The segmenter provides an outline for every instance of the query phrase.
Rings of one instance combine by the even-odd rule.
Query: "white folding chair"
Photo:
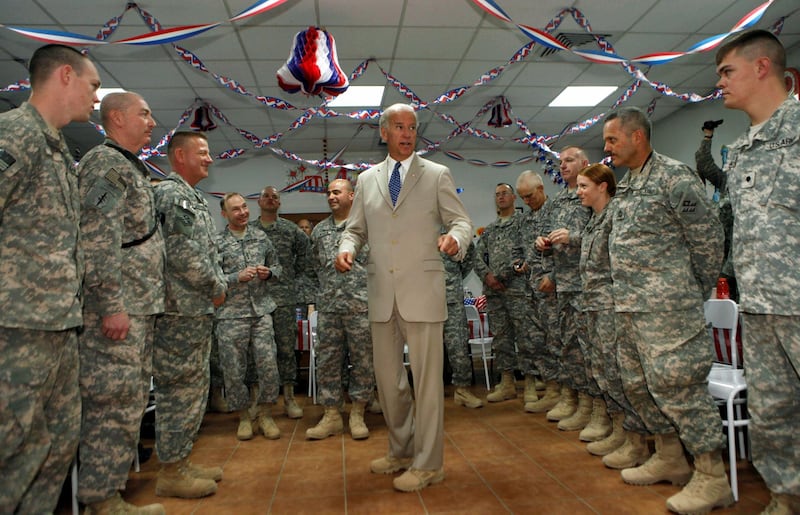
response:
[[[480,357],[483,364],[485,379],[487,390],[491,389],[489,365],[489,361],[494,359],[492,352],[492,347],[493,337],[488,336],[488,318],[485,320],[481,320],[480,315],[477,309],[474,305],[466,305],[464,306],[468,323],[472,325],[473,337],[468,340],[470,348],[470,353],[472,357]]]
[[[309,330],[310,334],[309,343],[309,354],[308,391],[311,396],[313,404],[317,404],[316,360],[315,350],[318,339],[317,327],[318,321],[318,311],[313,311],[309,316]]]
[[[737,342],[737,333],[739,325],[738,305],[733,301],[728,299],[710,299],[704,303],[705,317],[716,359],[708,376],[708,385],[709,391],[719,405],[724,405],[726,409],[726,416],[722,424],[727,430],[731,487],[735,500],[739,500],[736,458],[736,438],[737,428],[743,428],[749,425],[749,418],[744,416],[745,399],[742,394],[746,392],[747,386]],[[739,434],[740,455],[743,460],[747,457],[744,434],[740,429]]]

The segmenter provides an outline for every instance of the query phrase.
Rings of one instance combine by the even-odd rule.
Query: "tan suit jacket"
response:
[[[441,226],[445,226],[461,247],[455,259],[462,260],[471,241],[472,225],[464,206],[456,194],[454,182],[448,168],[415,155],[403,182],[396,206],[392,206],[388,185],[390,171],[388,159],[364,172],[359,177],[347,227],[342,236],[339,252],[350,251],[355,255],[360,248],[369,241],[370,257],[367,264],[369,316],[371,322],[385,322],[390,319],[395,301],[402,319],[411,322],[443,322],[447,315],[445,292],[445,271],[437,245]]]

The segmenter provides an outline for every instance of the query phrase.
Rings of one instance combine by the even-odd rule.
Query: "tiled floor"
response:
[[[197,501],[154,497],[155,476],[159,466],[155,456],[142,465],[141,473],[132,472],[125,498],[137,504],[161,502],[169,514],[384,514],[593,514],[666,514],[665,499],[680,489],[668,484],[640,487],[623,484],[618,471],[606,469],[597,457],[589,455],[575,433],[561,432],[541,414],[524,413],[520,400],[491,404],[475,411],[453,405],[451,387],[447,387],[445,422],[445,481],[416,493],[399,493],[392,490],[391,477],[369,473],[369,461],[386,453],[388,436],[381,415],[367,414],[370,439],[354,442],[347,433],[321,441],[306,441],[304,431],[318,421],[323,409],[306,401],[305,417],[292,421],[275,409],[276,421],[282,431],[282,438],[272,442],[260,436],[242,443],[234,437],[238,420],[234,414],[207,414],[191,457],[194,462],[224,467],[224,476],[215,495]],[[715,513],[755,514],[761,511],[770,498],[762,480],[750,463],[739,461],[740,503]],[[485,397],[486,389],[475,385],[473,392]],[[68,513],[66,505],[60,507],[59,513]]]

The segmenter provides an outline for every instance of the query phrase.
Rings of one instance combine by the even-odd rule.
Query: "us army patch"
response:
[[[172,220],[168,228],[168,234],[182,234],[191,237],[194,231],[195,219],[195,215],[185,200],[181,204],[174,207]]]
[[[0,149],[0,173],[4,172],[7,169],[13,165],[16,161],[16,159],[4,149]]]
[[[97,179],[88,192],[84,203],[85,207],[98,210],[103,213],[107,213],[115,207],[122,196],[125,187],[118,172],[113,167],[102,177]]]

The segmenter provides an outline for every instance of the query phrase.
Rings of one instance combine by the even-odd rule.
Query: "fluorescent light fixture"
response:
[[[619,88],[612,86],[567,86],[547,107],[592,107],[597,105],[612,93]]]
[[[346,91],[327,104],[330,107],[380,107],[385,87],[386,86],[354,86],[350,85]]]
[[[97,96],[99,101],[95,106],[95,110],[100,110],[100,103],[104,97],[108,94],[113,93],[121,93],[127,91],[121,88],[99,88],[97,91]]]

